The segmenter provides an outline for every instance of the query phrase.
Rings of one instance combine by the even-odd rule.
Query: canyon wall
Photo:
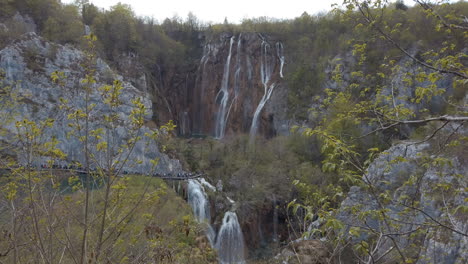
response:
[[[182,136],[212,136],[218,138],[240,133],[251,133],[254,137],[257,133],[268,137],[276,135],[281,130],[287,132],[285,112],[286,101],[285,90],[283,83],[283,67],[285,63],[285,57],[282,42],[258,33],[244,33],[234,34],[223,33],[210,38],[203,37],[201,41],[203,48],[203,54],[195,68],[183,74],[167,69],[157,69],[153,74],[155,82],[148,81],[148,89],[153,96],[155,112],[155,119],[159,124],[171,119],[175,121],[178,126],[178,134]],[[271,102],[275,102],[275,106],[270,106]]]

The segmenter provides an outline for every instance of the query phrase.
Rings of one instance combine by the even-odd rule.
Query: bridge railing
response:
[[[124,171],[118,175],[141,175],[154,177],[163,179],[164,180],[186,180],[200,178],[205,174],[201,173],[195,174],[191,173],[187,173],[167,174],[162,174],[158,173],[150,174],[145,174],[134,172]],[[46,167],[41,166],[33,168],[40,171],[47,171],[54,170],[52,171],[71,172],[81,174],[85,174],[88,172],[83,168],[73,168],[55,167],[57,168],[51,167]],[[6,170],[10,171],[15,169],[19,169],[21,167],[8,167],[4,168],[0,168],[0,170]],[[97,172],[94,168],[89,172],[93,173]]]

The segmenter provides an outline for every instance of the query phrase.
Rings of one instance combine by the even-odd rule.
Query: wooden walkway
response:
[[[175,175],[169,174],[163,174],[165,175],[159,174],[149,175],[134,173],[121,173],[118,175],[133,175],[148,176],[158,178],[165,180],[171,180],[180,181],[185,180],[196,179],[201,177],[205,174],[179,174]],[[45,171],[66,172],[80,174],[84,174],[88,173],[85,170],[81,169],[76,169],[54,168],[35,168],[36,170],[41,171]],[[10,171],[18,168],[0,168],[0,170],[3,170]],[[97,171],[92,170],[89,172],[94,173]]]
[[[151,176],[154,177],[159,178],[165,180],[187,180],[199,178],[203,176],[203,174],[197,174],[199,175],[183,176],[179,177],[175,176]]]

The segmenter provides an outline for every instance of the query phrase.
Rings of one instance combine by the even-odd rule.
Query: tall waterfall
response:
[[[235,72],[234,84],[235,98],[238,96],[240,88],[240,77],[242,66],[241,62],[241,58],[242,38],[242,34],[240,34],[239,37],[237,45],[236,59]]]
[[[229,115],[232,107],[238,97],[240,88],[240,75],[242,66],[241,63],[241,52],[242,34],[239,34],[238,42],[237,44],[236,61],[234,79],[234,98],[233,98],[229,107],[228,112],[226,116],[226,124],[229,119]]]
[[[273,72],[273,66],[270,60],[269,56],[269,52],[270,46],[267,42],[263,41],[262,43],[261,63],[260,71],[261,77],[261,81],[263,85],[264,89],[264,94],[259,103],[255,111],[250,130],[250,138],[249,142],[253,144],[258,128],[258,122],[260,114],[264,106],[271,96],[276,85],[275,83],[270,84],[271,77]]]
[[[219,139],[224,137],[227,119],[227,107],[229,99],[229,90],[228,83],[229,85],[230,65],[232,52],[232,48],[234,41],[234,36],[232,36],[230,40],[230,45],[229,52],[224,69],[223,77],[222,81],[221,88],[216,97],[215,101],[218,102],[219,98],[221,98],[219,107],[216,118],[215,131],[215,137]]]
[[[194,213],[195,217],[198,222],[206,224],[206,234],[212,247],[218,251],[219,259],[221,264],[245,264],[244,255],[244,242],[242,233],[237,216],[234,212],[226,212],[217,236],[210,223],[210,212],[209,201],[204,186],[212,190],[216,190],[215,187],[210,184],[202,178],[199,180],[188,180],[188,201]]]
[[[217,238],[216,246],[221,264],[241,264],[245,263],[244,254],[244,242],[242,232],[238,220],[237,215],[233,212],[226,212],[223,219],[222,225],[219,231]]]

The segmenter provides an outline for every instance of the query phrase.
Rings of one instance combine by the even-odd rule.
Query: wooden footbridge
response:
[[[118,174],[121,176],[124,175],[141,175],[151,177],[159,178],[165,180],[180,181],[185,180],[196,179],[205,175],[202,173],[174,173],[176,174],[168,173],[164,173],[144,174],[137,172],[132,172],[124,171]],[[42,167],[34,168],[34,170],[41,171],[49,171],[69,173],[80,174],[87,174],[87,171],[83,168],[54,167],[50,168],[40,166]],[[0,170],[6,171],[10,171],[15,170],[20,168],[13,168],[10,167],[6,168],[0,168]],[[88,171],[90,174],[94,174],[98,171],[93,169]]]

